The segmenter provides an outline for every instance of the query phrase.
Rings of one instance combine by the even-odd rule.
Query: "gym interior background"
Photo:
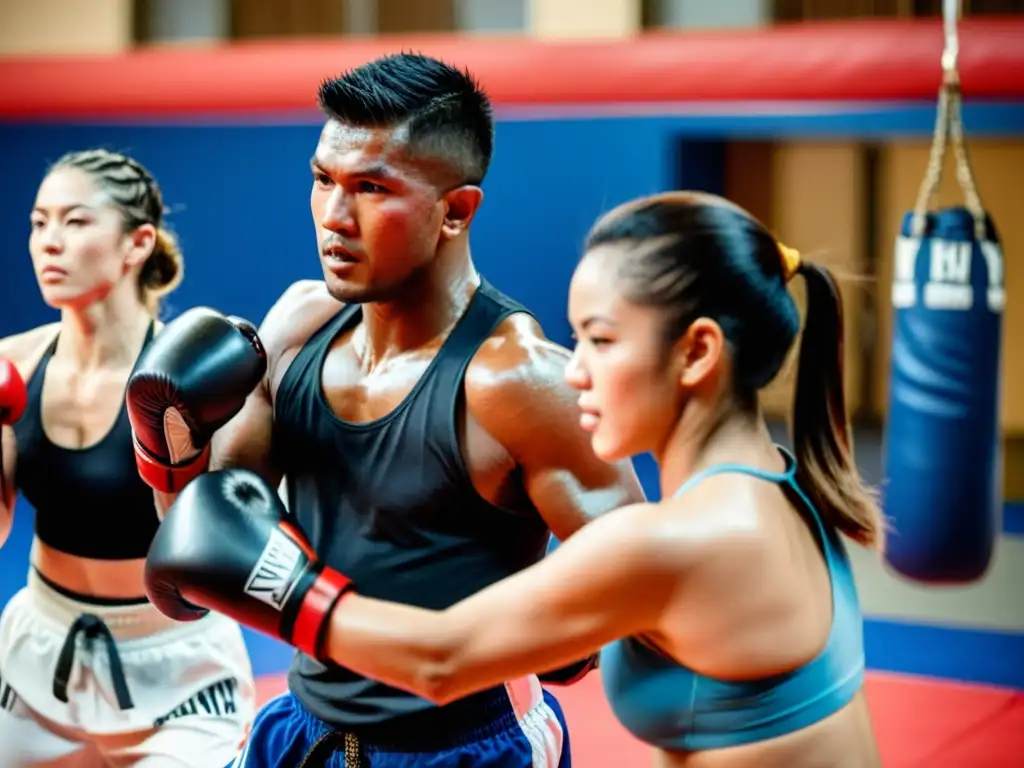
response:
[[[0,281],[0,337],[55,319],[39,298],[27,253],[28,211],[46,165],[67,150],[99,145],[135,154],[159,179],[185,252],[186,278],[164,314],[203,304],[257,321],[289,282],[320,275],[308,209],[308,160],[320,126],[313,99],[318,79],[386,51],[418,49],[470,65],[497,97],[497,149],[473,239],[474,259],[491,281],[534,309],[552,337],[568,345],[565,292],[584,232],[597,215],[627,198],[670,188],[694,188],[724,194],[756,213],[784,241],[846,274],[848,396],[857,424],[857,456],[868,479],[881,480],[881,429],[885,419],[892,320],[893,245],[904,212],[912,207],[929,158],[942,46],[939,0],[243,0],[0,0],[0,158],[4,190],[0,221],[5,276]],[[1024,335],[1024,221],[1024,70],[1011,42],[1024,40],[1024,7],[1016,0],[964,0],[961,45],[967,138],[978,186],[1004,245],[1006,291],[1001,388],[1005,510],[995,557],[984,579],[963,587],[923,586],[896,575],[874,556],[851,546],[864,610],[869,667],[878,672],[1002,687],[977,718],[1016,718],[1004,749],[1024,750],[1024,601],[1015,590],[1024,582]],[[0,553],[0,606],[24,583],[33,513],[22,501],[11,538]],[[771,387],[763,401],[783,437],[793,383],[792,370]],[[257,672],[278,673],[287,665],[287,650],[249,633]],[[936,205],[958,205],[962,199],[950,158]],[[920,764],[923,747],[887,747],[887,765]],[[636,463],[649,495],[658,494],[652,465],[642,458]],[[580,45],[581,56],[553,59],[547,46]]]

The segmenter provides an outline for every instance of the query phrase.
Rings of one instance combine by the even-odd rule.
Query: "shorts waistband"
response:
[[[162,614],[149,602],[129,605],[115,605],[95,604],[77,600],[58,591],[32,568],[28,574],[26,591],[33,608],[42,615],[66,628],[70,628],[84,615],[94,615],[106,625],[114,639],[124,641],[150,636],[182,626]]]
[[[362,752],[436,752],[480,741],[503,732],[516,725],[518,719],[505,688],[495,688],[456,701],[442,707],[434,707],[379,723],[351,725],[320,723],[327,732],[336,735],[335,748],[340,749],[354,738]],[[313,715],[303,708],[309,717],[315,720]]]
[[[51,589],[73,601],[92,606],[120,607],[145,605],[150,603],[149,598],[144,596],[127,599],[115,598],[108,598],[90,595],[84,595],[70,590],[51,580],[34,565],[30,568],[40,580]]]

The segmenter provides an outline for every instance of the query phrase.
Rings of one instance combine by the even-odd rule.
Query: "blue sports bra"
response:
[[[600,667],[606,697],[619,722],[637,738],[649,744],[669,750],[694,751],[725,748],[765,740],[802,729],[838,711],[851,700],[864,682],[864,658],[861,611],[849,560],[839,532],[823,524],[816,509],[795,482],[796,463],[792,455],[780,448],[787,461],[787,470],[780,475],[737,464],[716,465],[690,478],[675,494],[677,498],[708,476],[729,472],[742,473],[776,483],[787,484],[807,506],[815,522],[814,530],[822,546],[831,580],[833,608],[832,628],[826,645],[818,657],[802,667],[770,678],[745,681],[724,681],[696,674],[636,638],[621,639],[602,649]]]

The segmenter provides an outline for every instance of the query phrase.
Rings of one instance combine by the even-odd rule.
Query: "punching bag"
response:
[[[981,239],[976,234],[976,218],[965,207],[926,213],[923,232],[915,233],[913,212],[907,215],[897,242],[893,290],[894,326],[884,459],[883,506],[891,527],[885,557],[894,570],[920,582],[971,582],[986,573],[1001,522],[1002,498],[1000,458],[999,399],[1001,324],[1004,298],[1002,253],[995,230],[987,216]]]
[[[958,48],[956,24],[960,11],[958,0],[944,0],[945,46],[942,59],[943,77],[930,162],[913,211],[906,215],[896,244],[892,300],[894,315],[891,373],[884,449],[883,506],[890,525],[885,557],[892,569],[918,582],[965,583],[979,579],[988,569],[1002,517],[1000,394],[1002,316],[1005,302],[1003,254],[994,224],[984,208],[974,180],[963,132],[960,84],[956,63]],[[965,206],[936,211],[928,211],[941,179],[948,142],[952,145]]]

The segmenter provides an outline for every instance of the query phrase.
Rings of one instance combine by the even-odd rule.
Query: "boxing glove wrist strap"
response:
[[[179,492],[193,479],[207,470],[210,458],[210,447],[208,443],[197,456],[184,463],[172,465],[153,457],[147,449],[138,441],[137,437],[133,434],[137,467],[140,476],[150,487],[159,492],[171,494]]]
[[[318,575],[304,597],[296,615],[291,634],[291,643],[302,652],[318,660],[323,660],[323,647],[331,614],[338,601],[352,588],[352,581],[334,569],[324,568]]]

